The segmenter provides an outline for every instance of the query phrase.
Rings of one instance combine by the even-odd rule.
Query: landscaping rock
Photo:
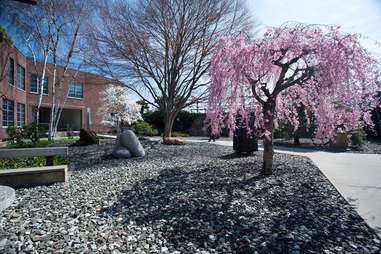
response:
[[[186,143],[185,141],[175,138],[165,138],[162,143],[162,144],[169,145],[185,145]]]
[[[0,212],[4,210],[10,206],[14,200],[15,198],[15,192],[13,188],[6,186],[4,186],[0,185]]]
[[[95,132],[93,131],[82,129],[81,128],[79,137],[80,136],[79,140],[74,144],[78,145],[83,146],[95,144],[99,144],[99,139]]]
[[[120,134],[119,141],[119,145],[129,150],[132,156],[141,157],[142,157],[145,155],[145,151],[143,147],[137,137],[133,131],[129,130],[125,130]]]
[[[128,149],[121,146],[117,146],[119,147],[116,147],[112,153],[113,156],[117,158],[131,158],[132,156],[129,150]]]

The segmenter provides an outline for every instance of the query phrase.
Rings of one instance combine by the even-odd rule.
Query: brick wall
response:
[[[92,129],[98,132],[106,132],[110,129],[101,123],[101,116],[98,114],[101,101],[100,94],[108,85],[116,85],[115,81],[93,74],[69,69],[66,73],[64,81],[61,88],[56,91],[57,96],[61,103],[65,100],[64,108],[81,110],[82,117],[81,124],[81,128],[88,128],[87,123],[87,111],[90,111],[92,123]],[[16,109],[17,103],[22,103],[26,105],[26,110],[25,114],[26,124],[30,124],[34,121],[33,112],[33,108],[37,105],[38,101],[39,95],[31,92],[31,75],[34,74],[42,75],[43,63],[39,62],[36,68],[32,60],[24,57],[17,49],[13,48],[11,55],[15,62],[15,82],[14,86],[9,84],[8,75],[0,84],[1,93],[6,98],[14,101],[14,119],[15,125],[17,120]],[[48,65],[46,77],[48,77],[48,95],[43,95],[42,103],[42,107],[51,107],[53,98],[52,94],[53,88],[53,83],[52,66]],[[83,98],[67,98],[68,86],[71,81],[83,84]],[[17,63],[25,68],[25,91],[17,88],[16,83]],[[2,125],[3,113],[0,109],[0,139],[6,138],[6,129]],[[63,72],[63,68],[59,66],[57,73],[57,77],[62,77]]]

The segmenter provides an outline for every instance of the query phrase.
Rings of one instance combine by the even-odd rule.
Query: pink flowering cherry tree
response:
[[[316,123],[315,137],[323,139],[333,139],[340,133],[344,133],[363,126],[372,124],[370,117],[372,109],[378,105],[378,101],[375,96],[380,87],[376,84],[379,71],[377,61],[370,56],[365,49],[361,46],[357,35],[342,33],[338,27],[325,27],[313,25],[297,24],[268,29],[261,39],[250,40],[240,37],[222,39],[216,46],[211,68],[212,83],[209,97],[207,118],[214,133],[218,133],[223,125],[229,128],[231,133],[236,127],[236,118],[238,114],[244,125],[249,128],[247,124],[251,113],[255,113],[255,131],[259,133],[263,139],[264,148],[263,159],[263,174],[272,174],[273,156],[273,131],[278,121],[289,121],[297,129],[299,125],[298,110],[302,104],[306,111],[307,124],[313,116]]]

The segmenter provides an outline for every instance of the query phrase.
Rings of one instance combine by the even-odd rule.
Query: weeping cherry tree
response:
[[[255,130],[263,139],[264,148],[262,173],[266,175],[272,174],[273,156],[273,131],[279,121],[289,121],[297,129],[299,125],[298,110],[301,106],[306,109],[307,123],[311,121],[310,117],[314,115],[316,126],[315,134],[316,138],[333,140],[339,133],[345,133],[365,125],[372,125],[371,118],[371,110],[379,104],[375,96],[379,88],[377,81],[379,71],[377,63],[360,44],[358,35],[342,33],[338,27],[325,27],[313,25],[297,24],[268,29],[261,39],[249,40],[243,37],[228,37],[221,39],[216,47],[211,68],[212,83],[209,97],[207,118],[214,133],[219,132],[223,124],[232,131],[236,128],[236,116],[240,116],[244,125],[249,128],[247,124],[250,113],[255,112]]]

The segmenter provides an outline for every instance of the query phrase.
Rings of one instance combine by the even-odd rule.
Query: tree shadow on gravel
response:
[[[221,159],[227,160],[241,158],[254,157],[255,155],[253,153],[249,154],[238,154],[235,152],[233,152],[233,153],[225,155],[218,157]]]
[[[363,246],[371,245],[374,234],[352,208],[312,163],[302,157],[283,155],[276,155],[274,175],[265,178],[259,175],[261,164],[258,155],[247,157],[233,157],[237,160],[226,160],[230,155],[221,156],[216,154],[212,163],[199,162],[190,166],[172,167],[161,170],[158,176],[138,182],[120,194],[119,199],[114,205],[101,211],[102,216],[122,216],[126,228],[132,222],[139,227],[151,227],[155,235],[159,234],[166,239],[169,251],[178,250],[182,252],[194,253],[199,249],[213,250],[217,252],[234,253],[252,253],[256,251],[263,253],[288,253],[294,250],[303,253],[320,253],[325,250],[335,251],[338,246],[344,251],[357,252],[352,245]]]
[[[349,245],[342,241],[349,239],[356,244],[367,244],[373,236],[362,220],[327,181],[316,168],[280,170],[273,176],[264,178],[258,175],[259,169],[253,169],[253,163],[243,161],[234,165],[220,166],[207,166],[194,170],[175,167],[162,170],[158,176],[138,183],[121,193],[119,201],[112,206],[101,211],[102,216],[123,216],[126,228],[132,222],[140,227],[152,227],[155,234],[159,232],[167,240],[169,251],[194,252],[198,249],[214,250],[218,252],[252,253],[256,251],[263,253],[288,253],[294,250],[305,252],[310,251],[320,253],[324,250],[340,246],[345,250],[354,251]],[[364,236],[360,239],[354,238],[358,234]]]

